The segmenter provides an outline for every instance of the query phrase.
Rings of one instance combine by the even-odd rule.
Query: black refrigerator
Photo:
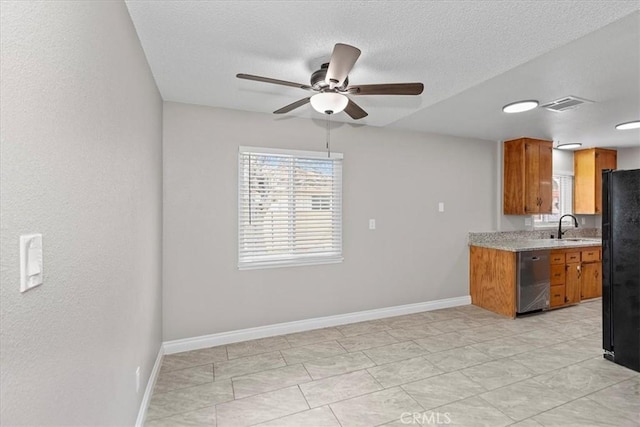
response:
[[[602,180],[602,237],[603,339],[604,357],[618,364],[640,372],[640,169],[630,170],[603,171]]]

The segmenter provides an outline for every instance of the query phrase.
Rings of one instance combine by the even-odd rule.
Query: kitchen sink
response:
[[[594,238],[564,238],[560,240],[575,242],[591,242],[596,243],[600,241],[600,239]]]

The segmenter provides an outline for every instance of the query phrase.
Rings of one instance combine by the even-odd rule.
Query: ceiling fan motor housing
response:
[[[314,90],[321,92],[329,88],[329,84],[327,84],[325,80],[328,67],[330,63],[324,63],[319,70],[315,71],[311,76],[310,80],[310,84]],[[334,88],[338,91],[346,91],[348,84],[348,76],[344,81],[342,85]]]

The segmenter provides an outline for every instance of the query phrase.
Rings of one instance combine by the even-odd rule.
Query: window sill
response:
[[[344,258],[340,256],[340,257],[315,258],[288,260],[282,260],[260,261],[238,264],[238,270],[251,270],[273,268],[306,266],[341,263]]]

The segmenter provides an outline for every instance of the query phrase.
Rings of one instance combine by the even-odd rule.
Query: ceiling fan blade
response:
[[[274,110],[274,114],[281,114],[289,112],[310,102],[310,97],[307,97],[290,104],[275,111]]]
[[[342,85],[350,72],[361,53],[360,49],[352,46],[340,43],[337,43],[334,48],[326,74],[325,81],[331,88]]]
[[[237,78],[256,81],[287,86],[299,88],[307,90],[311,89],[311,86],[305,85],[298,83],[281,80],[265,77],[247,74],[240,73],[236,75]]]
[[[352,118],[356,120],[366,117],[369,114],[361,108],[361,107],[351,100],[350,99],[344,111],[346,113]]]
[[[351,86],[347,88],[348,93],[354,95],[418,95],[422,93],[424,88],[424,84],[415,82],[417,83],[404,83],[382,84],[363,85]]]

